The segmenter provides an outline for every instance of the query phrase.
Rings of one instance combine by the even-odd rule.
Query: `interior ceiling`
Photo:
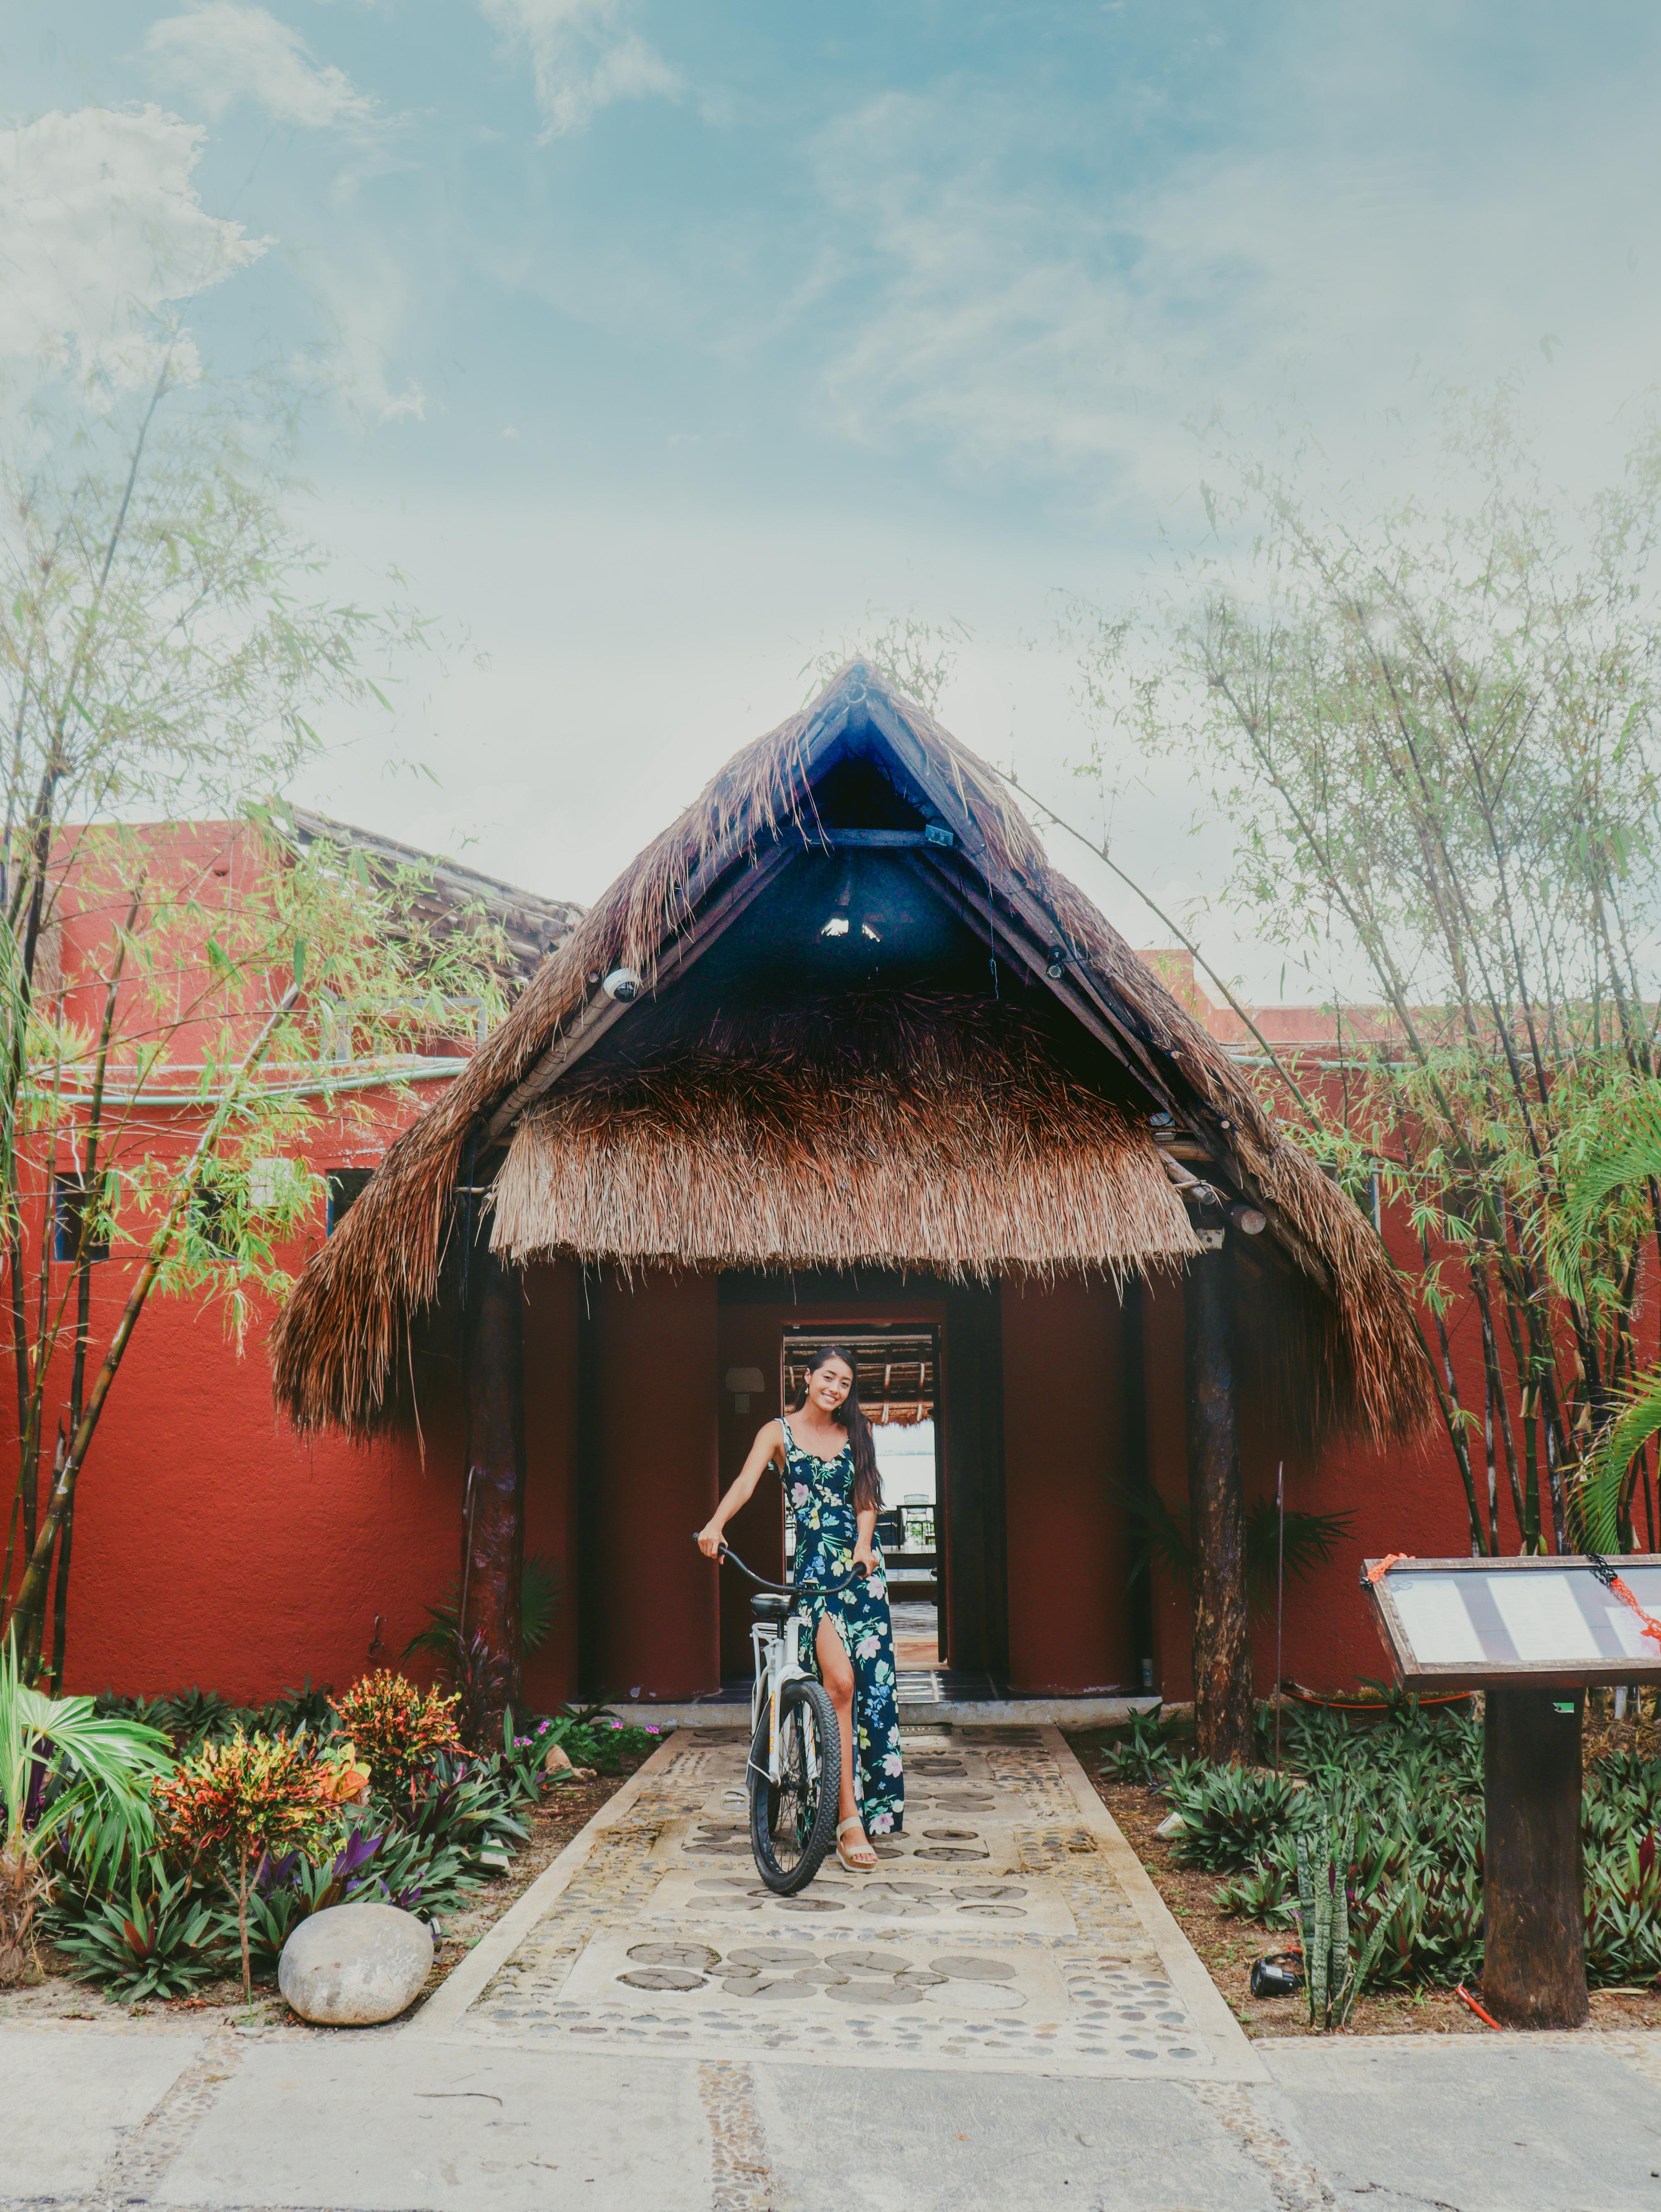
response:
[[[1015,1002],[1039,1030],[1058,1063],[1096,1091],[1141,1115],[1153,1103],[1130,1072],[1080,1024],[1001,934],[980,934],[946,901],[933,862],[915,848],[803,848],[749,907],[661,992],[645,996],[581,1063],[589,1071],[659,1063],[704,1037],[718,1017],[835,1000],[839,994],[934,992]],[[833,835],[839,829],[921,833],[939,815],[908,786],[889,755],[861,750],[869,733],[861,733],[816,779],[803,819]]]
[[[934,1418],[936,1382],[934,1340],[932,1333],[868,1332],[820,1329],[817,1331],[787,1331],[784,1342],[784,1382],[788,1403],[800,1397],[814,1353],[829,1340],[844,1346],[855,1356],[859,1398],[868,1420],[883,1425],[910,1425]]]

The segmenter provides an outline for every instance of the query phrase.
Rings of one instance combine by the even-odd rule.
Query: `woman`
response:
[[[872,1872],[879,1862],[869,1835],[898,1832],[904,1819],[904,1784],[891,1626],[882,1559],[873,1534],[881,1486],[870,1429],[858,1403],[854,1355],[831,1344],[813,1353],[802,1400],[791,1413],[763,1426],[741,1471],[697,1540],[706,1557],[719,1558],[725,1524],[748,1501],[768,1466],[778,1468],[795,1517],[794,1583],[833,1584],[865,1568],[847,1589],[831,1596],[812,1595],[804,1605],[803,1660],[822,1681],[837,1711],[842,1748],[837,1847],[840,1862],[852,1872]]]

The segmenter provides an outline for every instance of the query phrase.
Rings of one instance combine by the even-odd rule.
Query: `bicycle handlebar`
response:
[[[790,1585],[775,1583],[757,1575],[723,1539],[716,1562],[718,1567],[729,1558],[750,1580],[761,1589],[788,1595],[838,1595],[850,1588],[855,1581],[868,1576],[869,1568],[859,1562],[846,1580],[833,1585],[806,1583]],[[701,1532],[694,1532],[695,1540]]]

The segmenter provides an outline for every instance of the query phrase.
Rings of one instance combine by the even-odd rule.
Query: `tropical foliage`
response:
[[[1482,1963],[1482,1742],[1481,1721],[1469,1716],[1435,1716],[1399,1698],[1376,1722],[1357,1723],[1317,1708],[1285,1717],[1281,1768],[1214,1766],[1181,1758],[1157,1715],[1142,1720],[1135,1746],[1110,1753],[1104,1769],[1116,1780],[1146,1773],[1181,1822],[1171,1842],[1176,1862],[1227,1876],[1215,1893],[1221,1910],[1276,1930],[1295,1931],[1302,1941],[1311,2019],[1317,2027],[1342,2027],[1362,1991],[1476,1981]],[[1587,1975],[1594,1985],[1629,1985],[1661,1980],[1661,1762],[1621,1752],[1591,1762],[1583,1796]]]
[[[1262,1090],[1291,1127],[1376,1218],[1392,1208],[1411,1234],[1422,1331],[1475,1550],[1564,1548],[1577,1469],[1592,1437],[1624,1407],[1640,1366],[1634,1336],[1641,1240],[1661,1233],[1661,1184],[1652,1177],[1614,1184],[1580,1216],[1578,1267],[1555,1273],[1550,1262],[1583,1163],[1620,1144],[1661,1073],[1661,994],[1653,963],[1660,909],[1661,430],[1644,433],[1618,478],[1584,507],[1572,507],[1545,481],[1503,396],[1450,414],[1433,461],[1436,497],[1369,509],[1356,480],[1329,487],[1307,447],[1280,466],[1208,453],[1210,544],[1136,617],[1079,611],[1084,678],[1101,736],[1081,766],[1110,820],[1132,735],[1192,774],[1210,817],[1234,836],[1234,867],[1211,896],[1324,995],[1331,1030],[1317,1078],[1306,1057],[1291,1067],[1261,1040]],[[1652,1548],[1659,1534],[1654,1476],[1641,1446],[1615,1517]],[[1454,1360],[1454,1303],[1471,1313],[1478,1376]]]
[[[261,1859],[288,1846],[303,1846],[335,1819],[339,1804],[367,1786],[368,1777],[353,1765],[350,1745],[335,1759],[325,1758],[306,1738],[246,1738],[238,1733],[227,1742],[205,1744],[155,1785],[161,1838],[171,1854],[195,1875],[199,1867],[220,1875],[234,1897],[245,1997],[251,1988],[247,1905],[252,1877]]]
[[[425,627],[397,605],[378,611],[329,597],[324,556],[295,531],[292,410],[280,392],[213,392],[167,360],[148,392],[112,396],[75,419],[15,414],[0,452],[0,703],[8,739],[0,769],[0,1267],[10,1327],[19,1440],[0,1579],[0,1627],[12,1612],[26,1678],[63,1680],[76,1500],[83,1462],[150,1292],[180,1289],[218,1302],[239,1341],[257,1293],[281,1293],[295,1231],[319,1208],[322,1183],[304,1164],[310,1132],[368,1111],[367,1083],[397,1085],[432,1040],[475,1036],[501,1009],[502,939],[479,910],[435,928],[422,873],[297,831],[277,793],[319,744],[314,717],[327,702],[389,702],[377,673],[423,642]],[[133,823],[194,819],[217,836],[160,845]],[[132,1263],[120,1297],[93,1299],[93,1271],[106,1256]]]
[[[408,1790],[418,1777],[430,1774],[442,1755],[459,1756],[463,1748],[454,1720],[457,1696],[423,1691],[392,1670],[381,1669],[360,1680],[333,1707],[338,1725],[361,1745],[385,1792],[396,1795]]]
[[[100,1714],[88,1697],[48,1698],[22,1680],[14,1636],[0,1637],[0,1986],[24,1978],[34,1967],[34,1919],[51,1894],[54,1863],[69,1867],[86,1884],[119,1879],[145,1851],[154,1837],[149,1783],[165,1766],[166,1741],[157,1731],[127,1718]]]
[[[240,1708],[199,1687],[156,1699],[49,1700],[21,1690],[18,1711],[57,1713],[66,1751],[42,1783],[40,1746],[6,1768],[23,1781],[30,1916],[77,1972],[127,2002],[180,1997],[228,1973],[240,1973],[246,1989],[273,1976],[287,1936],[309,1914],[356,1898],[383,1899],[441,1928],[485,1883],[506,1872],[529,1835],[525,1812],[577,1773],[628,1767],[653,1747],[658,1733],[623,1723],[601,1707],[507,1721],[501,1748],[472,1755],[454,1738],[453,1699],[381,1669],[333,1698],[309,1685],[259,1708]],[[107,1802],[85,1772],[127,1741],[137,1747],[129,1782]]]

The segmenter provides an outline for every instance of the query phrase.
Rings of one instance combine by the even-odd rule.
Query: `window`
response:
[[[97,1214],[100,1194],[88,1191],[79,1174],[59,1174],[54,1177],[54,1256],[61,1261],[74,1262],[77,1258],[82,1226],[89,1216]],[[106,1261],[110,1255],[110,1244],[106,1238],[88,1242],[85,1256],[91,1261]],[[109,1203],[109,1194],[105,1193],[105,1203]]]
[[[191,1200],[191,1220],[198,1237],[223,1256],[232,1256],[236,1249],[235,1207],[231,1192],[204,1183],[193,1191]]]
[[[363,1168],[343,1168],[327,1171],[327,1233],[332,1235],[372,1177],[374,1170]]]

